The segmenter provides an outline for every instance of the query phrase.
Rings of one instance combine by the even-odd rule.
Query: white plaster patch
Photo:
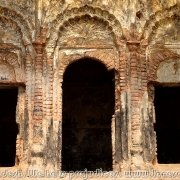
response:
[[[166,60],[168,61],[161,62],[157,71],[157,80],[158,82],[167,83],[180,83],[180,60]]]
[[[61,50],[62,54],[63,52],[67,55],[72,55],[76,54],[80,55],[85,53],[86,52],[94,51],[98,49],[82,49],[76,50],[78,49],[74,50],[70,49],[72,50]]]

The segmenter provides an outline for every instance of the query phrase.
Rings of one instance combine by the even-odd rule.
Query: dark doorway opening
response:
[[[97,61],[90,59],[82,59],[75,62],[68,66],[64,74],[63,81],[63,113],[62,136],[62,170],[66,171],[77,170],[83,170],[86,168],[88,171],[93,170],[100,169],[109,171],[112,170],[112,152],[111,129],[111,120],[114,113],[115,96],[114,93],[114,71],[107,71],[106,67],[101,63]]]
[[[10,167],[15,165],[16,147],[16,139],[18,132],[18,127],[16,123],[16,109],[17,101],[18,89],[0,89],[0,167]]]
[[[158,163],[163,164],[171,164],[180,163],[180,110],[180,87],[171,87],[155,86],[155,101],[154,99],[156,118],[155,129],[157,136],[157,153]]]

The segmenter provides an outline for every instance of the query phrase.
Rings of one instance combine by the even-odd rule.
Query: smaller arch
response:
[[[156,81],[157,76],[156,73],[159,66],[161,62],[166,61],[164,60],[172,59],[176,60],[180,58],[180,55],[177,54],[168,49],[163,48],[161,49],[156,49],[152,50],[150,55],[148,64],[149,68],[148,79],[150,81]]]
[[[14,77],[16,78],[12,79],[17,82],[24,82],[24,72],[25,74],[23,67],[20,66],[22,65],[18,62],[18,58],[16,54],[11,52],[3,52],[1,53],[0,54],[0,62],[9,65],[9,67],[12,67],[15,75]]]
[[[178,59],[171,58],[161,62],[158,67],[157,70],[156,75],[157,73],[157,82],[162,83],[180,83],[180,58]]]
[[[15,82],[16,80],[16,78],[14,70],[12,66],[5,62],[1,61],[0,62],[0,81],[8,81]]]

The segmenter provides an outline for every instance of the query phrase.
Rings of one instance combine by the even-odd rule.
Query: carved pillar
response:
[[[142,140],[141,123],[142,125],[140,114],[141,91],[141,72],[140,53],[140,43],[135,41],[131,41],[133,42],[128,42],[127,44],[129,51],[129,63],[130,61],[129,78],[130,76],[129,82],[131,95],[131,99],[130,104],[131,110],[130,114],[131,118],[131,124],[130,122],[131,128],[131,168],[132,170],[136,169],[140,169],[144,168],[144,163],[142,155]]]
[[[45,96],[46,96],[44,104],[45,110],[45,114],[44,119],[45,117],[44,128],[45,148],[44,160],[45,166],[46,164],[48,168],[52,168],[54,167],[56,162],[57,162],[57,159],[55,151],[57,148],[58,140],[56,135],[54,131],[54,126],[58,128],[58,125],[56,125],[57,122],[55,118],[54,117],[54,113],[56,113],[53,108],[53,83],[54,79],[53,64],[53,55],[52,55],[47,58],[46,67],[46,84],[45,82],[46,91]],[[58,90],[58,87],[56,87],[57,88]],[[55,85],[57,86],[57,84]],[[55,137],[55,141],[54,139]]]
[[[147,44],[145,44],[141,43],[140,50],[141,70],[141,86],[142,92],[141,90],[142,97],[141,110],[142,130],[142,142],[143,146],[144,162],[147,164],[152,165],[152,162],[155,156],[156,142],[156,135],[154,129],[154,107],[153,103],[154,99],[154,88],[152,84],[150,85],[148,85],[148,72],[147,61],[148,61],[146,53],[147,53],[146,48],[147,48]]]
[[[25,125],[25,121],[29,120],[27,118],[26,120],[24,115],[25,105],[25,88],[21,86],[19,86],[18,89],[18,98],[16,110],[16,122],[19,126],[19,132],[16,139],[16,165],[22,165],[26,164],[27,166],[27,155],[26,153],[27,147],[22,146],[24,145],[23,143],[25,140],[25,136],[24,136],[27,130],[24,125]]]
[[[147,69],[148,71],[147,66],[147,57],[146,53],[148,52],[146,52],[147,44],[145,44],[141,43],[140,48],[140,55],[141,71],[141,87],[142,93],[146,91],[147,91],[148,76]]]
[[[114,166],[114,170],[121,171],[127,170],[129,169],[130,161],[130,148],[129,144],[130,134],[130,129],[129,122],[130,118],[129,113],[130,103],[130,94],[128,88],[128,59],[126,53],[126,44],[121,44],[118,46],[119,52],[119,69],[118,67],[119,85],[117,90],[116,88],[116,97],[118,96],[120,97],[116,98],[119,102],[115,104],[119,104],[117,109],[116,107],[115,118],[115,156],[114,160],[115,160]]]
[[[42,82],[43,60],[43,54],[44,48],[43,44],[38,44],[38,43],[33,45],[36,51],[36,55],[34,69],[35,73],[34,86],[34,104],[32,122],[31,124],[32,132],[31,136],[32,140],[31,157],[31,164],[38,165],[36,166],[42,165],[43,148],[42,130],[43,112],[43,91]]]

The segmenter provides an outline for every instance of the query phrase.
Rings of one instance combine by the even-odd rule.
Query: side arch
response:
[[[157,49],[159,48],[152,50],[150,55],[149,58],[148,64],[149,70],[148,75],[148,79],[149,83],[151,80],[152,82],[156,81],[157,75],[156,73],[159,66],[161,62],[165,61],[166,60],[171,59],[176,60],[180,58],[180,55],[179,55],[168,49],[163,48]]]
[[[16,54],[14,53],[8,52],[6,53],[0,53],[0,63],[6,64],[9,65],[14,72],[14,76],[13,81],[24,83],[25,83],[25,71],[23,63],[22,65],[21,62],[18,62],[18,58]]]
[[[154,29],[157,29],[159,23],[164,20],[173,16],[174,15],[180,16],[180,5],[176,4],[176,5],[169,8],[170,9],[165,9],[157,12],[154,14],[150,16],[149,21],[148,19],[144,27],[144,30],[142,38],[148,41],[149,41],[150,38]]]
[[[32,27],[29,26],[29,25],[23,17],[15,11],[5,7],[0,6],[0,16],[3,16],[16,22],[21,29],[23,35],[24,43],[31,43],[32,37]]]
[[[10,44],[8,45],[12,44],[18,48],[21,48],[23,51],[23,45],[24,47],[23,40],[23,31],[22,33],[21,29],[16,22],[6,17],[0,15],[0,32],[1,36],[0,41],[1,44]]]

